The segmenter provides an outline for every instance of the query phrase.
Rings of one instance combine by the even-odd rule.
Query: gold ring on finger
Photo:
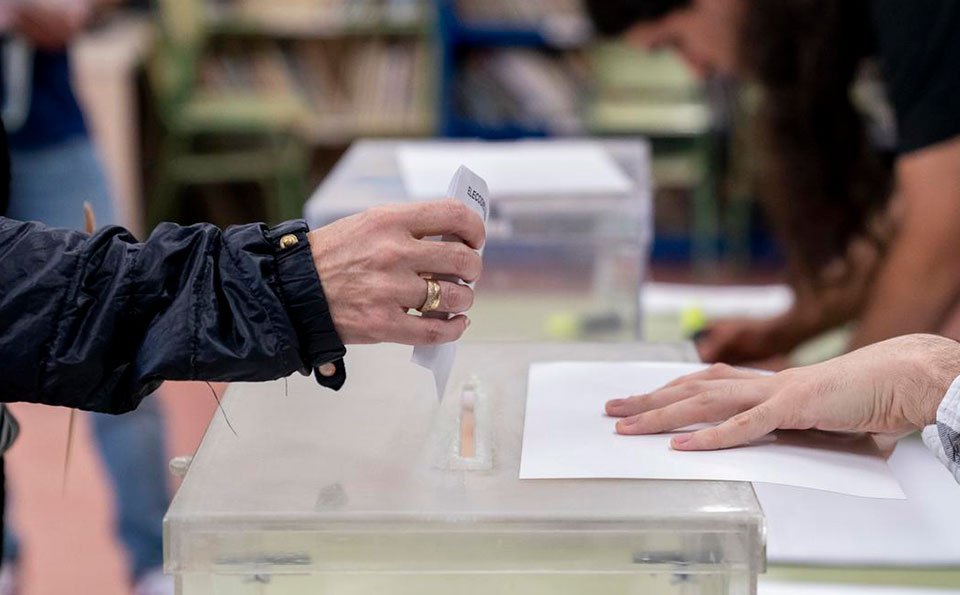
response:
[[[422,313],[426,313],[435,311],[439,308],[441,301],[442,293],[440,284],[436,280],[430,279],[426,279],[427,287],[426,297],[424,303],[418,310]]]

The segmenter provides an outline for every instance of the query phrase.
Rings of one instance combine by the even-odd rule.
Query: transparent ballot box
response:
[[[633,341],[641,337],[640,292],[651,250],[653,213],[649,167],[650,151],[647,142],[638,140],[599,141],[598,145],[633,186],[620,193],[558,191],[553,183],[538,192],[538,179],[533,175],[523,193],[507,193],[490,184],[491,210],[484,256],[484,273],[477,287],[477,300],[471,313],[476,335],[490,340],[548,340]],[[468,168],[472,149],[554,147],[567,141],[529,140],[512,142],[363,140],[354,143],[307,203],[305,211],[309,224],[315,228],[380,204],[413,202],[406,189],[398,156],[407,147],[441,148],[453,154],[462,153]]]
[[[382,346],[351,349],[346,386],[339,394],[319,387],[312,378],[300,377],[270,383],[230,385],[222,405],[237,434],[232,433],[219,412],[207,431],[164,521],[165,569],[175,575],[179,595],[262,595],[323,594],[434,595],[753,594],[764,565],[764,520],[751,484],[734,482],[629,480],[518,480],[528,368],[531,362],[562,360],[693,360],[693,348],[685,345],[517,343],[476,343],[462,346],[444,399],[438,403],[431,373],[410,363],[410,347]]]

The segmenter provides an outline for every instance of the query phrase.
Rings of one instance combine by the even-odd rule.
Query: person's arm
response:
[[[607,402],[607,414],[620,418],[615,427],[620,434],[650,434],[670,431],[701,423],[722,422],[717,426],[673,437],[672,446],[678,450],[713,450],[745,445],[777,429],[869,432],[890,439],[937,423],[936,429],[926,429],[925,439],[960,481],[960,343],[933,335],[910,335],[875,344],[824,363],[768,376],[720,364],[677,380],[652,393]]]
[[[325,297],[314,270],[305,225],[289,225],[277,230],[298,237],[298,245],[282,250],[276,233],[259,224],[235,227],[223,232],[209,224],[183,227],[163,223],[146,242],[139,243],[120,227],[106,227],[93,236],[0,218],[0,379],[0,402],[27,401],[114,413],[131,410],[165,379],[268,380],[340,359],[345,350],[326,308]]]
[[[343,383],[343,343],[394,342],[416,344],[449,342],[458,338],[470,324],[463,314],[445,320],[409,315],[408,309],[421,307],[427,294],[423,273],[447,274],[471,282],[479,276],[482,262],[475,251],[484,242],[483,222],[465,206],[446,201],[377,208],[310,232],[302,222],[291,222],[270,230],[260,223],[221,230],[207,224],[184,227],[162,223],[146,242],[139,243],[120,227],[107,227],[93,236],[0,218],[0,402],[27,401],[116,413],[132,409],[164,380],[266,381],[333,363],[332,373],[319,381],[335,388]],[[459,313],[470,309],[474,295],[468,287],[442,281],[441,312]],[[431,242],[422,238],[447,233],[459,235],[467,244]]]
[[[721,319],[710,323],[696,338],[696,346],[702,362],[719,362],[737,365],[758,363],[788,353],[805,341],[850,319],[853,313],[835,306],[821,294],[798,294],[796,302],[787,312],[772,318],[737,318]]]
[[[852,242],[844,259],[828,269],[821,280],[797,279],[794,284],[795,301],[789,310],[778,316],[767,319],[736,318],[719,320],[711,323],[697,339],[697,348],[702,361],[735,364],[752,364],[788,353],[804,342],[824,332],[853,320],[862,311],[878,267],[879,252],[876,245],[865,240]]]
[[[898,187],[903,199],[904,210],[898,233],[883,264],[858,328],[851,342],[851,348],[857,348],[879,341],[908,333],[937,332],[960,296],[960,270],[957,265],[960,252],[960,137],[902,156],[897,163]]]

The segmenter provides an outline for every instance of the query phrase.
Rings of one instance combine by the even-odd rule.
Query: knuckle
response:
[[[468,288],[456,285],[451,286],[451,299],[450,301],[451,311],[461,312],[469,309],[473,305],[474,297],[473,291]]]
[[[453,219],[462,219],[468,217],[470,213],[470,209],[460,202],[456,201],[447,201],[448,213]]]
[[[623,408],[633,414],[641,413],[648,409],[649,402],[642,396],[632,396],[624,400]]]
[[[657,432],[665,430],[667,425],[667,417],[662,409],[657,409],[637,415],[638,421],[637,425],[643,424],[643,427],[650,431],[655,431]]]
[[[457,244],[452,256],[454,268],[460,273],[461,277],[463,277],[467,274],[467,270],[469,263],[469,257],[467,253],[467,249],[461,244]]]
[[[451,263],[458,277],[466,281],[473,281],[479,276],[479,272],[482,265],[479,255],[464,244],[456,244],[451,255]]]
[[[443,335],[439,321],[427,318],[428,322],[423,331],[423,338],[426,343],[431,344],[435,344],[441,342]]]
[[[793,393],[784,391],[773,395],[767,402],[767,408],[778,424],[783,423],[789,424],[798,429],[812,429],[820,420],[820,415],[818,407]]]
[[[378,281],[373,284],[366,290],[368,299],[373,303],[379,305],[396,303],[401,293],[400,288],[394,279],[390,275],[382,274],[378,276]]]
[[[392,218],[392,212],[389,207],[380,205],[373,207],[367,211],[365,216],[369,224],[378,229],[389,225]]]
[[[765,426],[769,425],[773,419],[773,413],[769,407],[765,405],[760,405],[751,410],[752,418],[758,425]]]
[[[707,368],[708,375],[712,377],[722,377],[728,375],[732,370],[732,366],[725,363],[714,363]]]
[[[730,420],[737,428],[742,429],[749,427],[758,416],[756,413],[747,412],[736,415]]]
[[[393,336],[395,332],[395,321],[383,311],[373,311],[364,316],[367,337],[369,342],[377,342]]]
[[[458,221],[464,217],[467,209],[463,204],[454,200],[446,200],[441,203],[442,216],[449,221],[448,225],[453,225],[453,222]]]
[[[390,241],[384,246],[381,252],[382,262],[386,267],[393,268],[405,262],[408,258],[408,254],[406,248],[402,242],[394,241]]]
[[[702,408],[707,408],[717,403],[717,394],[709,392],[699,394],[694,400],[694,403],[697,407]]]
[[[482,259],[479,254],[472,250],[468,250],[467,262],[468,272],[471,281],[478,279],[482,271]]]
[[[711,428],[702,432],[700,439],[702,445],[708,449],[720,449],[723,443],[721,434],[717,429]]]

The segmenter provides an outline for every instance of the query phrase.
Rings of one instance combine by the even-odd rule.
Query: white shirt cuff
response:
[[[952,383],[937,410],[936,424],[926,427],[922,434],[924,443],[951,472],[959,483],[960,481],[960,375]]]

